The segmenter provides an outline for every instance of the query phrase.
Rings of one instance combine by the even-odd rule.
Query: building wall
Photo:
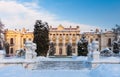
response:
[[[86,36],[87,41],[88,39],[88,43],[92,43],[92,41],[99,41],[99,51],[101,48],[101,44],[100,43],[101,37],[100,39],[100,34],[99,34],[95,32],[86,32],[85,34]]]
[[[55,55],[67,55],[66,52],[67,52],[66,47],[67,49],[67,44],[69,43],[73,44],[72,45],[73,54],[77,54],[77,42],[79,39],[80,30],[78,26],[75,27],[77,28],[73,28],[70,26],[69,28],[65,28],[61,25],[60,25],[56,28],[54,28],[50,27],[49,38],[51,42],[52,40],[55,44],[56,51]]]
[[[60,25],[56,28],[52,28],[52,26],[50,27],[49,36],[49,40],[54,42],[55,44],[56,51],[55,55],[67,55],[66,52],[67,44],[70,43],[72,44],[72,48],[73,52],[72,53],[77,55],[77,43],[80,39],[82,36],[82,34],[80,32],[80,28],[78,26],[74,27],[74,28],[70,26],[71,27],[65,28],[61,25]],[[6,30],[4,34],[5,38],[6,41],[10,44],[10,48],[9,51],[10,49],[9,55],[15,55],[17,50],[22,49],[24,49],[24,43],[26,40],[30,40],[33,41],[34,35],[33,37],[33,32],[31,32],[27,31],[24,27],[22,30]],[[86,37],[86,38],[90,44],[93,40],[95,40],[99,41],[99,50],[101,50],[107,47],[111,49],[112,50],[113,50],[112,45],[113,39],[114,41],[115,35],[113,32],[108,31],[103,33],[97,32],[86,32],[84,33]],[[10,43],[11,38],[13,38],[13,44]],[[109,44],[108,41],[108,40],[112,42],[110,42],[111,44],[111,45],[107,45]],[[13,54],[11,50],[11,49],[13,49]],[[109,40],[110,39],[112,40]]]
[[[101,46],[101,50],[107,47],[112,50],[113,50],[113,45],[112,44],[114,40],[116,35],[112,32],[108,32],[101,34],[101,42],[100,40]],[[110,39],[112,40],[109,40]]]
[[[19,49],[24,49],[24,42],[25,42],[25,40],[33,40],[33,33],[32,32],[28,32],[23,28],[23,30],[7,30],[5,31],[4,36],[5,37],[5,41],[9,43],[10,46],[10,48],[9,48],[9,55],[15,55],[17,50],[19,50]],[[14,39],[12,40],[12,39]],[[24,40],[24,39],[26,39]],[[13,41],[13,42],[12,42]]]

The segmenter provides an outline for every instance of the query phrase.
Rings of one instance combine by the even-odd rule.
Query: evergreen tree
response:
[[[117,25],[117,23],[115,28],[113,28],[113,32],[114,32],[116,36],[113,42],[113,52],[117,54],[120,52],[120,25]]]
[[[39,56],[46,56],[49,48],[49,34],[48,36],[49,32],[49,28],[47,23],[45,21],[44,24],[41,20],[37,20],[34,26],[34,37],[33,42],[36,43],[37,47],[36,52],[38,57]]]
[[[55,47],[53,42],[50,42],[50,47],[49,52],[49,56],[54,56],[55,52]]]
[[[88,52],[87,48],[88,42],[86,39],[84,34],[83,33],[82,37],[78,43],[78,56],[87,56]]]

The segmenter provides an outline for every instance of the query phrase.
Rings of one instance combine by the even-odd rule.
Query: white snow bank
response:
[[[37,70],[27,70],[25,69],[21,66],[7,66],[9,67],[0,68],[0,77],[81,77],[79,76],[84,77],[90,77],[88,76],[89,72],[88,70],[77,70],[79,71],[71,70],[72,71],[66,70],[43,70],[45,71]]]
[[[118,57],[109,57],[102,60],[114,62],[115,61],[119,61],[120,63],[120,58]]]
[[[100,62],[105,63],[120,63],[120,58],[118,57],[106,57],[102,58],[98,60],[94,60],[91,62],[95,62],[102,63]]]
[[[80,70],[82,71],[69,70],[62,70],[64,71],[60,70],[52,70],[50,71],[34,71],[34,73],[29,77],[91,77],[89,75],[89,71],[85,70],[84,71]]]
[[[5,54],[5,50],[0,50],[0,54]]]
[[[103,64],[101,65],[95,69],[89,70],[29,70],[25,69],[21,66],[9,66],[1,68],[0,69],[0,77],[120,77],[120,72],[119,74],[120,70],[120,64]]]
[[[45,61],[52,60],[50,58],[42,56],[39,56],[39,58],[38,56],[36,60],[39,61]]]
[[[91,70],[90,75],[92,77],[120,77],[120,64],[103,64],[101,65],[95,69]]]
[[[12,58],[10,59],[2,59],[1,58],[0,63],[21,63],[30,62],[34,62],[32,63],[37,62],[37,59],[31,59],[27,60],[29,59],[17,58]]]
[[[81,56],[77,57],[73,57],[73,59],[82,61],[86,61],[87,59],[88,58],[84,56]]]
[[[29,74],[28,71],[21,66],[5,66],[7,67],[0,68],[0,77],[28,77]]]

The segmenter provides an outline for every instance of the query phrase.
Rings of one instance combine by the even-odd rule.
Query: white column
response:
[[[52,40],[53,36],[53,35],[49,35],[49,40],[52,41],[54,40]]]
[[[76,48],[75,53],[77,55],[78,55],[77,50],[78,47],[77,44],[79,40],[79,36],[77,34],[76,38],[77,37],[76,41],[76,45],[75,50]]]
[[[69,41],[72,45],[72,35],[70,35],[69,37],[70,39]]]
[[[63,55],[68,55],[66,54],[66,50],[65,39],[65,35],[63,35]]]
[[[78,55],[77,50],[78,46],[77,46],[79,39],[80,41],[79,35],[77,35],[77,39],[76,46],[76,55]]]
[[[57,35],[56,38],[56,51],[55,55],[59,55],[59,35]]]

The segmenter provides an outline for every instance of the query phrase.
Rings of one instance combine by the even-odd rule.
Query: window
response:
[[[98,41],[98,38],[96,38],[96,41]]]
[[[72,53],[75,53],[75,48],[73,48],[72,51]]]
[[[11,48],[10,51],[11,54],[13,54],[13,48]]]
[[[93,39],[90,39],[90,43],[92,43]]]
[[[26,41],[26,40],[24,37],[23,42],[24,45]]]
[[[108,46],[111,46],[111,38],[109,38],[108,41]]]
[[[59,43],[59,46],[63,46],[63,43]]]
[[[72,46],[76,46],[76,45],[75,41],[73,44],[72,42]]]
[[[62,55],[62,48],[59,48],[59,55]]]
[[[13,39],[12,37],[10,40],[10,44],[14,44]]]
[[[29,41],[31,41],[31,38],[29,38]]]

